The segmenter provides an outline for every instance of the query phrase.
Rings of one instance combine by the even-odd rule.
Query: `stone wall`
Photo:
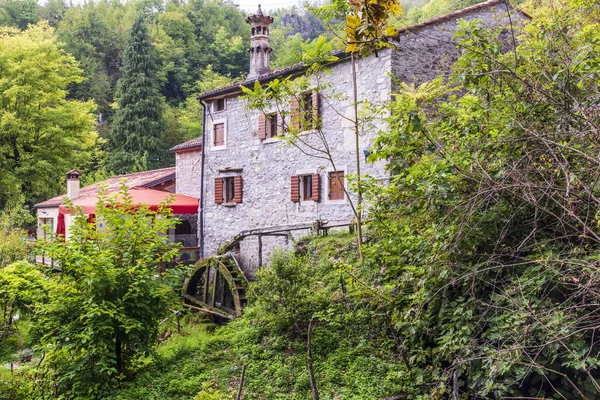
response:
[[[447,76],[451,73],[452,67],[462,52],[453,38],[460,20],[472,21],[478,19],[487,27],[498,26],[510,26],[511,21],[516,24],[522,22],[523,15],[512,9],[512,18],[508,19],[507,4],[501,3],[496,5],[478,9],[458,16],[457,18],[425,26],[401,34],[397,46],[397,50],[393,52],[393,68],[395,77],[402,82],[419,84],[431,80],[440,75]]]
[[[200,188],[201,170],[201,151],[189,151],[176,154],[176,193],[199,198],[201,192]]]
[[[209,116],[206,125],[207,138],[205,199],[205,255],[214,254],[223,243],[242,231],[256,228],[312,222],[319,218],[334,221],[351,220],[353,213],[348,199],[331,201],[327,198],[327,172],[334,170],[328,161],[306,155],[299,148],[276,139],[258,140],[258,129],[259,111],[246,111],[244,101],[237,97],[229,97],[227,103],[226,110]],[[337,169],[349,174],[356,173],[353,124],[340,116],[352,117],[353,111],[350,98],[340,100],[333,97],[335,93],[351,94],[351,63],[344,61],[333,66],[331,74],[322,76],[325,80],[333,84],[331,88],[320,93],[320,106],[323,130],[333,154]],[[379,56],[359,60],[357,64],[359,100],[367,100],[371,102],[388,101],[390,94],[391,78],[387,72],[391,70],[391,51],[382,51]],[[321,177],[320,193],[321,201],[292,202],[290,196],[290,180],[292,175],[316,173]],[[214,181],[216,177],[224,177],[240,174],[243,179],[243,202],[235,204],[216,204],[214,198]],[[385,179],[385,169],[382,163],[366,163],[362,149],[368,149],[377,128],[373,128],[361,135],[361,172]],[[253,271],[257,265],[257,247],[254,238],[241,245],[241,256],[247,269]],[[218,148],[213,147],[213,126],[218,123],[225,123],[225,146]],[[277,238],[264,238],[264,255],[267,260],[272,247],[271,242],[285,244],[285,240]],[[313,143],[319,143],[314,132],[302,137]]]

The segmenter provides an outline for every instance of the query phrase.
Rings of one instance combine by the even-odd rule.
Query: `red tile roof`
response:
[[[108,185],[108,192],[118,192],[121,179],[127,179],[127,183],[128,188],[135,187],[152,188],[160,185],[170,180],[175,180],[175,167],[159,169],[135,173],[115,176],[100,182],[80,188],[80,197],[96,196],[101,185]],[[35,205],[34,208],[41,208],[58,207],[63,201],[65,195],[60,195]]]
[[[202,146],[202,137],[198,137],[177,145],[170,149],[172,151],[176,153],[180,153],[185,152],[196,150],[196,149],[201,150]]]

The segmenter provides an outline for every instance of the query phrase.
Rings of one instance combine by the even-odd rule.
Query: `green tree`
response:
[[[80,166],[88,160],[97,138],[94,128],[94,103],[66,99],[68,86],[82,81],[82,73],[73,57],[67,54],[55,41],[52,28],[44,21],[21,32],[13,28],[0,29],[0,188],[0,209],[10,200],[22,193],[29,202],[33,203],[57,194],[64,187],[60,179],[67,170]]]
[[[104,121],[109,119],[113,112],[111,105],[117,80],[123,45],[120,36],[112,30],[93,3],[89,3],[82,6],[70,8],[63,16],[56,33],[59,40],[65,44],[69,51],[79,62],[84,73],[85,80],[79,83],[73,84],[69,87],[69,94],[71,98],[82,100],[94,100],[98,106],[98,111]]]
[[[148,36],[146,24],[140,14],[136,20],[131,30],[124,53],[123,66],[117,89],[118,106],[114,119],[113,128],[110,138],[110,148],[109,167],[116,173],[125,173],[135,171],[142,171],[172,164],[172,158],[162,140],[165,132],[164,103],[156,80],[157,72],[156,52]]]
[[[21,316],[29,314],[32,314],[36,305],[42,303],[46,300],[45,283],[45,276],[38,270],[36,266],[25,261],[18,261],[7,266],[0,268],[0,306],[3,310],[0,330],[0,336],[4,329],[11,326],[13,321],[13,316],[18,312]]]
[[[37,15],[37,2],[34,0],[4,0],[0,2],[0,25],[12,26],[24,30],[31,24],[35,24],[38,20]]]
[[[102,189],[95,212],[97,221],[102,221],[103,228],[96,228],[96,224],[88,223],[86,215],[77,214],[69,240],[46,243],[43,247],[61,268],[61,273],[53,276],[49,302],[38,305],[37,328],[42,333],[41,346],[47,353],[43,366],[49,377],[55,376],[59,392],[70,398],[90,398],[99,396],[99,391],[114,382],[115,378],[126,376],[134,370],[136,360],[149,355],[156,344],[159,323],[175,299],[171,281],[165,276],[158,276],[159,263],[170,260],[175,254],[165,232],[175,224],[167,204],[154,212],[144,205],[140,206],[132,204],[124,183],[118,195],[110,197]]]
[[[397,336],[403,339],[411,367],[419,372],[424,397],[458,397],[460,393],[473,398],[530,397],[559,398],[597,398],[600,392],[596,334],[598,293],[589,289],[597,285],[597,255],[600,249],[598,174],[599,74],[600,37],[597,17],[587,2],[569,1],[538,9],[532,21],[525,22],[523,30],[485,29],[478,21],[462,22],[456,37],[464,51],[447,82],[442,77],[418,86],[403,84],[390,108],[389,129],[377,138],[371,160],[387,160],[393,173],[389,187],[374,182],[366,191],[371,202],[370,241],[365,250],[367,265],[361,276],[381,285],[373,299],[391,310]],[[513,49],[512,34],[521,39]]]

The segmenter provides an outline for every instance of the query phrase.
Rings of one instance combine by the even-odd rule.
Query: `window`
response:
[[[329,178],[329,187],[328,200],[344,200],[344,194],[345,196],[344,187],[344,171],[338,171],[336,172],[329,172],[328,176]]]
[[[312,176],[303,176],[301,177],[302,183],[302,200],[312,200],[313,191],[312,180]]]
[[[39,221],[40,221],[39,226],[40,229],[44,238],[49,239],[54,233],[54,218],[40,218]]]
[[[214,101],[214,106],[215,112],[217,112],[224,111],[226,108],[226,100],[225,98],[221,98]]]
[[[309,174],[307,175],[297,175],[291,177],[291,202],[310,201],[320,201],[320,178],[319,174]]]
[[[242,201],[243,188],[242,187],[242,178],[239,174],[235,176],[221,177],[215,178],[215,204],[228,204],[241,203]]]
[[[301,131],[305,131],[318,128],[320,124],[319,105],[319,94],[316,90],[311,92],[306,92],[292,98],[290,106],[290,110],[292,118],[290,122],[292,129],[297,129]]]
[[[313,128],[313,97],[311,92],[303,94],[301,97],[300,110],[300,130],[303,131],[309,130]]]
[[[266,114],[261,114],[259,117],[258,138],[261,140],[272,138],[284,133],[283,132],[283,117],[276,113]]]
[[[213,143],[215,147],[218,146],[224,146],[225,144],[225,140],[224,123],[214,124],[213,140],[214,138]]]
[[[226,177],[228,178],[224,178],[225,191],[225,195],[224,200],[227,203],[232,203],[235,197],[235,188],[234,177]]]
[[[268,116],[267,114],[266,132],[266,136],[267,138],[271,138],[275,136],[277,136],[277,130],[278,124],[277,126],[278,121],[277,114],[269,114]]]

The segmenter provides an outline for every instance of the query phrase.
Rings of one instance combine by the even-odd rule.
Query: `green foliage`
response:
[[[512,397],[597,398],[598,362],[594,336],[596,295],[586,288],[596,285],[595,267],[600,243],[598,239],[597,164],[597,113],[600,42],[597,22],[581,11],[575,2],[566,2],[559,8],[545,8],[517,34],[520,44],[512,51],[510,34],[485,29],[477,22],[462,22],[456,36],[465,50],[446,84],[441,78],[417,87],[403,86],[390,108],[389,129],[378,136],[371,160],[387,160],[394,175],[387,188],[374,181],[366,189],[372,203],[369,244],[365,247],[366,267],[359,276],[379,284],[372,302],[384,303],[406,351],[406,360],[416,374],[421,395],[440,399],[456,391],[472,397]]]
[[[93,3],[88,3],[80,7],[69,8],[63,16],[56,32],[57,37],[77,60],[82,68],[85,80],[72,84],[69,89],[70,97],[84,101],[93,99],[98,106],[98,110],[104,120],[110,118],[113,112],[111,105],[118,74],[123,44],[121,38],[109,25],[104,17]]]
[[[25,238],[26,234],[22,227],[32,222],[33,218],[28,210],[22,204],[24,200],[23,195],[15,201],[10,202],[0,214],[0,236],[2,239],[0,242],[0,269],[15,261],[28,259],[29,251]]]
[[[156,79],[157,71],[156,54],[148,36],[146,25],[141,14],[136,20],[131,30],[124,54],[123,66],[118,85],[118,106],[115,116],[110,141],[111,152],[109,158],[110,169],[119,174],[156,168],[170,164],[172,158],[162,140],[165,126],[163,100],[160,94]]]
[[[252,301],[244,316],[219,329],[207,324],[191,325],[192,321],[185,321],[183,336],[175,335],[158,349],[157,363],[138,373],[136,380],[105,397],[111,399],[147,398],[151,396],[162,398],[192,399],[231,398],[236,394],[243,365],[247,364],[243,398],[248,399],[310,398],[310,387],[306,365],[306,322],[310,319],[318,320],[312,340],[315,374],[322,398],[367,399],[398,395],[410,389],[412,376],[406,374],[386,338],[386,323],[380,312],[367,312],[356,295],[364,289],[347,272],[347,265],[357,261],[355,236],[333,234],[327,237],[302,240],[296,253],[278,253],[270,265],[261,271],[261,280],[251,283]],[[342,265],[338,257],[343,254],[346,264]]]
[[[0,269],[0,306],[3,309],[2,320],[0,320],[0,337],[3,341],[13,333],[13,317],[18,314],[20,319],[33,313],[34,307],[46,301],[47,295],[45,288],[46,278],[35,266],[25,261],[19,261]]]
[[[23,30],[27,29],[28,25],[37,23],[38,19],[36,11],[37,11],[37,2],[34,0],[3,0],[0,4],[0,25],[11,26]]]
[[[161,207],[155,213],[146,206],[133,205],[124,184],[118,196],[108,197],[105,192],[100,195],[95,213],[97,220],[102,221],[103,229],[89,223],[85,215],[78,213],[70,230],[71,235],[67,241],[48,242],[44,246],[46,253],[62,270],[51,279],[49,301],[37,305],[37,328],[41,334],[40,348],[47,353],[42,368],[46,382],[52,381],[64,398],[97,397],[100,390],[129,375],[149,356],[156,343],[159,324],[174,299],[169,276],[158,276],[158,263],[170,260],[176,253],[163,233],[175,225],[168,208]]]
[[[35,203],[55,194],[63,184],[56,177],[87,160],[96,142],[94,130],[94,103],[67,99],[68,86],[82,81],[81,72],[74,59],[58,46],[53,36],[53,29],[44,21],[22,32],[9,28],[0,28],[0,185],[3,189],[0,193],[0,208],[4,207],[7,201],[13,201],[22,193],[29,202]]]

